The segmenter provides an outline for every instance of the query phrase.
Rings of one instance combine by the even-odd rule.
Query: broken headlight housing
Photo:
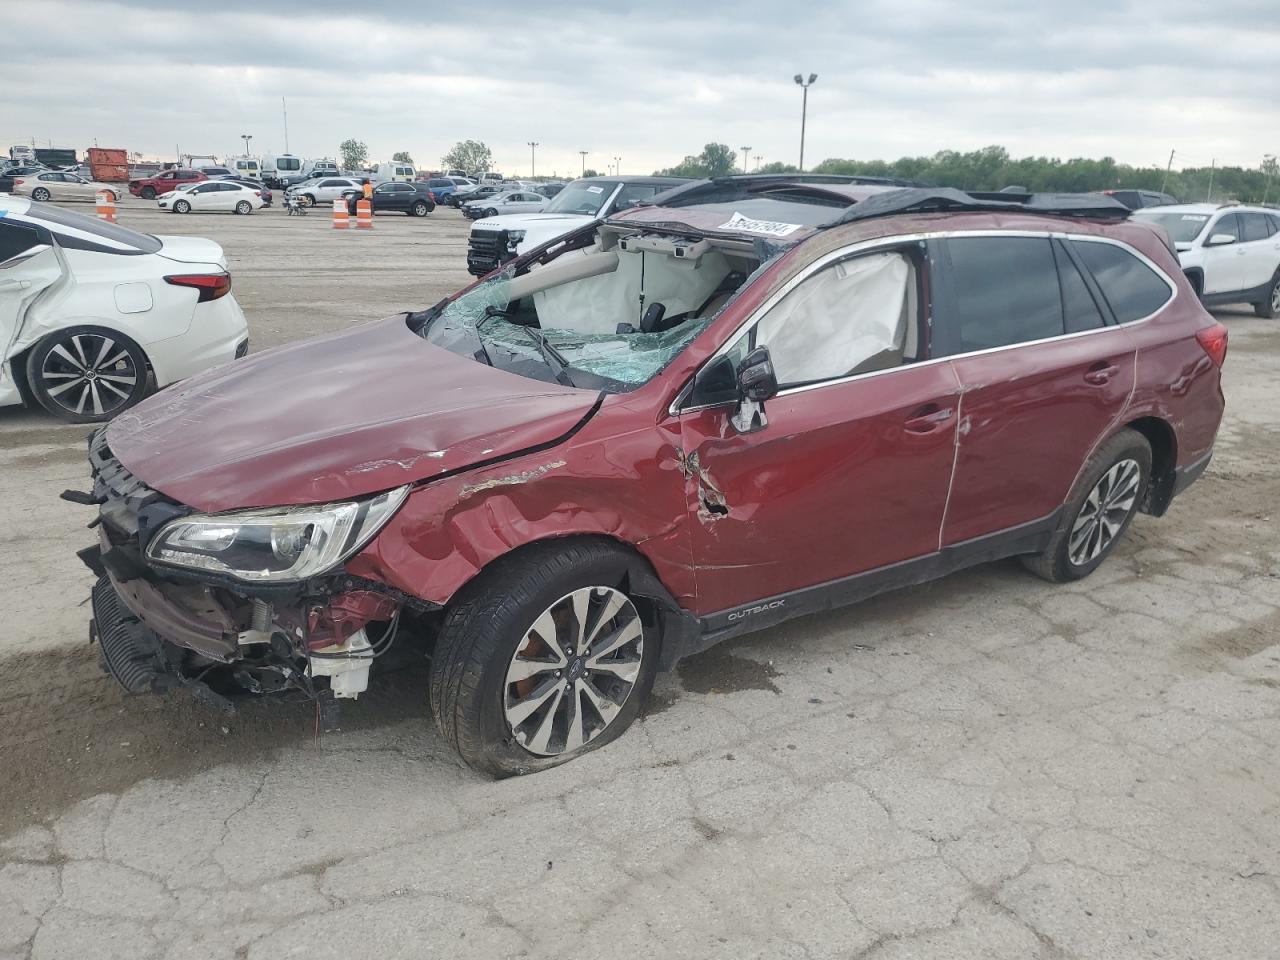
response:
[[[309,506],[262,508],[211,515],[192,515],[168,522],[151,540],[146,551],[147,558],[156,564],[221,575],[252,583],[299,582],[329,571],[364,546],[398,509],[410,490],[408,485],[368,499]]]
[[[520,229],[507,230],[507,247],[510,252],[514,253],[519,245],[524,239],[526,235],[526,230]]]

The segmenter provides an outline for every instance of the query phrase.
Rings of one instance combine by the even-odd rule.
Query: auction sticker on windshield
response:
[[[800,228],[799,224],[754,219],[735,212],[731,219],[716,229],[758,233],[776,236],[786,236]]]

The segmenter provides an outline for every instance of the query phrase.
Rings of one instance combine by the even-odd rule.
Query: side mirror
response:
[[[763,403],[778,393],[778,384],[768,348],[760,346],[751,351],[737,367],[737,382],[739,397],[738,407],[731,419],[732,426],[740,433],[752,432],[768,425]]]
[[[1220,233],[1215,233],[1210,236],[1205,246],[1212,246],[1225,245],[1235,243],[1237,238],[1234,234]]]

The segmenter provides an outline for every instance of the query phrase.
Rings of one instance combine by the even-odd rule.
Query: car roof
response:
[[[1213,203],[1184,203],[1182,204],[1170,204],[1147,207],[1134,211],[1134,215],[1141,215],[1145,213],[1214,213],[1225,206]]]
[[[578,178],[572,182],[607,183],[623,183],[635,185],[673,187],[694,182],[691,178],[659,176],[641,176],[605,175],[593,177]]]
[[[1132,212],[1120,202],[1099,194],[968,193],[950,188],[921,187],[883,178],[782,175],[778,176],[737,176],[698,181],[665,193],[609,219],[617,224],[687,229],[738,236],[743,239],[767,238],[789,245],[840,225],[904,216],[984,212],[1099,220],[1122,220]]]

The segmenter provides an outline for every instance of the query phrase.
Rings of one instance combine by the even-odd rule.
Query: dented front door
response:
[[[738,434],[729,423],[732,405],[687,412],[681,416],[682,442],[700,615],[715,613],[937,551],[954,458],[959,384],[949,363],[928,363],[784,392],[766,403],[768,426],[748,434]]]

